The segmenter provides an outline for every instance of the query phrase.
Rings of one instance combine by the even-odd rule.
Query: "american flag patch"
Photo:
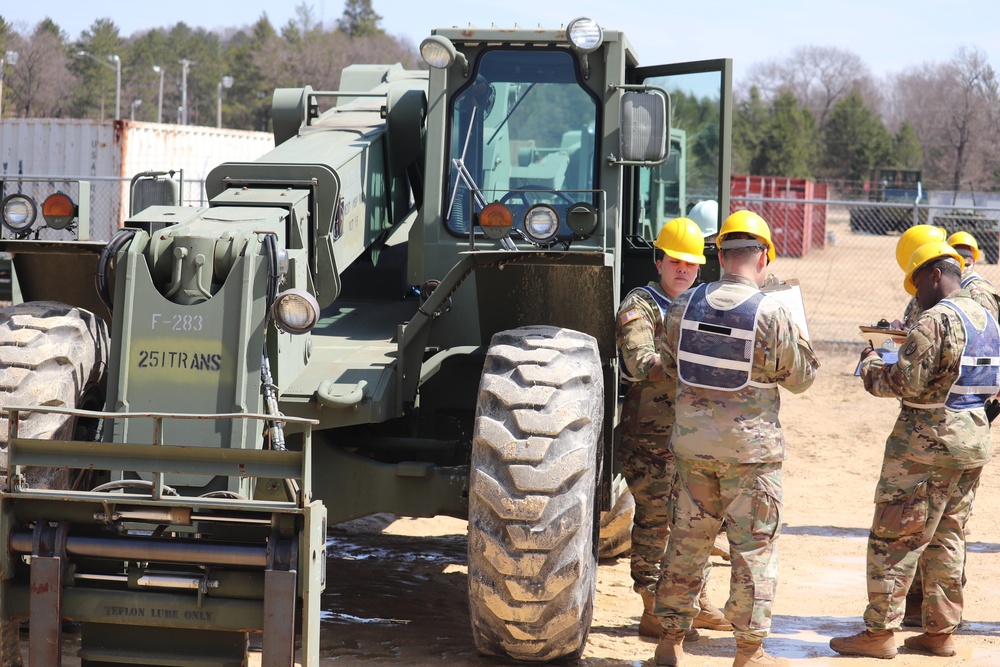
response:
[[[629,322],[639,318],[640,314],[637,309],[631,309],[620,314],[619,321],[622,326]]]

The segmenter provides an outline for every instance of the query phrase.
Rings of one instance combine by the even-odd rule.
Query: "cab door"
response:
[[[729,211],[731,160],[732,92],[732,59],[718,59],[636,68],[627,73],[628,83],[652,85],[669,92],[671,112],[668,159],[655,167],[628,167],[625,171],[625,200],[623,204],[623,245],[621,294],[657,278],[653,261],[653,242],[664,223],[676,217],[690,217],[701,226],[706,237],[706,253],[708,261],[701,274],[701,280],[714,280],[718,275],[717,251],[713,242],[715,233]],[[714,209],[715,216],[701,214]],[[701,201],[707,203],[694,209]]]

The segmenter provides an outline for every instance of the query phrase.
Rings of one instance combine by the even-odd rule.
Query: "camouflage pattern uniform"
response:
[[[775,300],[764,297],[751,324],[754,328],[750,385],[734,391],[705,388],[679,381],[675,407],[675,422],[671,438],[678,474],[674,521],[658,586],[655,611],[665,629],[689,628],[698,612],[697,602],[704,570],[718,528],[725,519],[732,558],[730,593],[724,615],[732,622],[737,639],[758,641],[768,634],[778,566],[775,542],[780,533],[782,500],[781,466],[785,456],[785,442],[778,417],[780,403],[777,384],[795,393],[805,391],[814,381],[819,364],[808,342],[802,338],[787,309]],[[678,359],[682,319],[695,291],[691,289],[676,298],[667,312],[660,347],[664,369],[669,377],[680,378]],[[755,297],[760,290],[752,281],[730,274],[706,287],[710,305],[727,309]]]
[[[662,328],[661,309],[645,288],[632,290],[621,302],[616,321],[616,337],[620,360],[629,379],[622,406],[621,421],[622,438],[616,453],[636,505],[631,538],[631,573],[636,591],[653,593],[660,573],[660,566],[670,530],[671,500],[675,475],[674,457],[669,448],[669,438],[674,416],[673,399],[676,381],[669,379],[654,381],[646,377],[658,357],[654,344]],[[657,282],[650,282],[646,289],[655,290],[665,304],[669,299]]]
[[[869,631],[900,629],[906,594],[919,565],[924,587],[924,630],[936,633],[952,633],[961,621],[963,602],[962,579],[965,554],[964,525],[970,511],[983,466],[991,457],[989,426],[983,407],[955,411],[942,405],[958,375],[967,340],[961,318],[952,308],[940,303],[919,316],[902,345],[897,363],[889,365],[875,356],[865,359],[860,370],[865,388],[871,395],[904,399],[899,416],[886,442],[882,469],[875,496],[876,510],[868,543],[867,570],[869,603],[863,618]],[[960,290],[949,296],[979,331],[987,324],[986,309],[979,307],[970,290]]]

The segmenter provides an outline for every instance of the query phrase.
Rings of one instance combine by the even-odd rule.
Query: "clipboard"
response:
[[[859,325],[860,335],[865,342],[870,342],[874,348],[898,348],[906,337],[908,332],[904,330],[881,327]]]
[[[761,291],[776,299],[788,308],[796,325],[798,326],[800,334],[807,342],[810,338],[801,289],[798,280],[792,279],[785,281],[773,281],[769,279],[762,288]]]

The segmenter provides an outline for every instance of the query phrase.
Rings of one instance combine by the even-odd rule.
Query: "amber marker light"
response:
[[[498,202],[494,202],[485,206],[479,215],[479,226],[487,237],[491,239],[498,240],[506,237],[509,233],[513,223],[513,214],[507,206]]]
[[[77,215],[77,209],[76,205],[70,197],[64,193],[57,192],[47,197],[42,206],[42,213],[48,227],[55,229],[63,229],[67,227]]]

